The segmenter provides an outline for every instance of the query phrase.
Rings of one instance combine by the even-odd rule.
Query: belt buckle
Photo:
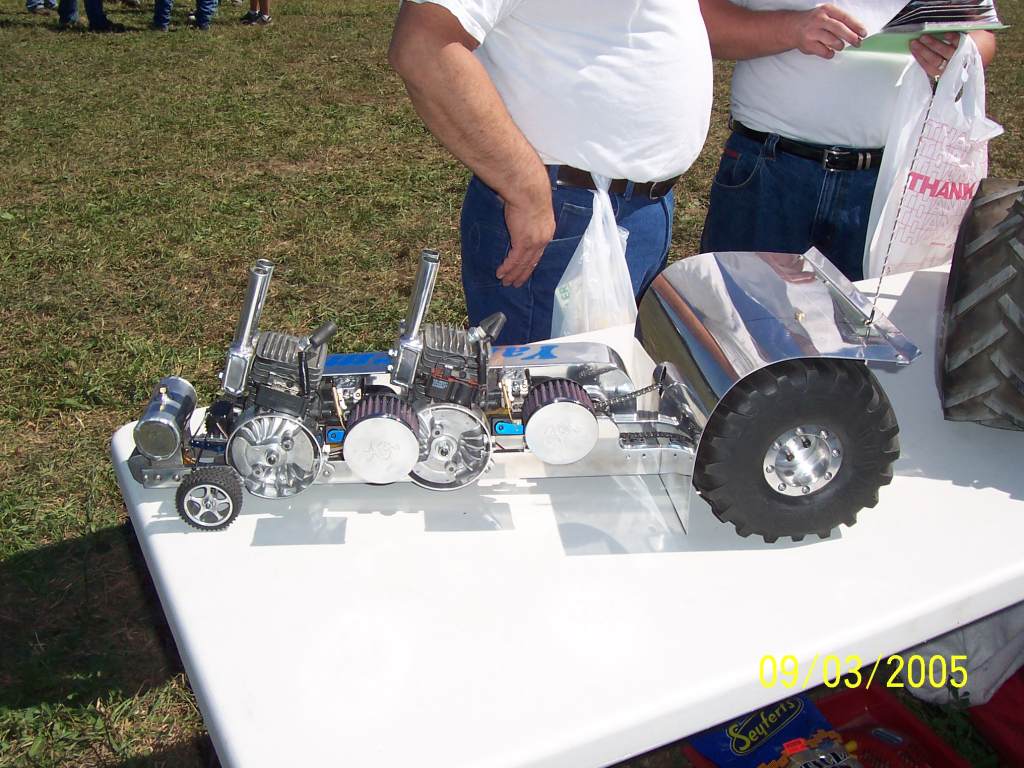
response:
[[[822,159],[822,166],[827,171],[833,171],[842,170],[840,167],[831,165],[834,162],[838,162],[845,159],[852,154],[847,150],[832,147],[825,150]],[[861,164],[858,161],[858,166]]]

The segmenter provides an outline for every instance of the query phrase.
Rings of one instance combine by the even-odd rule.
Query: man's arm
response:
[[[737,5],[729,0],[699,0],[714,58],[739,60],[771,55],[795,49],[807,54],[829,59],[848,44],[859,45],[867,31],[859,21],[835,6],[827,4],[805,11],[754,11]],[[911,52],[930,77],[940,74],[945,63],[955,51],[959,35],[950,32],[942,38],[926,35],[911,43]],[[995,37],[990,31],[975,31],[970,33],[978,47],[985,67],[994,57],[996,48]]]
[[[389,63],[403,79],[413,105],[432,133],[461,161],[504,199],[505,216],[511,239],[511,251],[496,273],[504,285],[520,286],[527,281],[555,230],[549,176],[539,157],[513,121],[487,73],[472,52],[478,43],[449,11],[436,4],[404,2],[399,13],[388,54]]]
[[[700,0],[700,6],[708,32],[713,56],[720,59],[740,60],[772,55],[795,49],[807,54],[829,59],[848,44],[858,46],[867,32],[861,23],[844,11],[830,4],[826,4],[804,11],[755,11],[739,6],[728,0]]]

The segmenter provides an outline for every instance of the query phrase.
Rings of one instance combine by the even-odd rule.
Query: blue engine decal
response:
[[[541,360],[554,360],[558,359],[556,351],[558,344],[535,344],[524,346],[505,345],[492,347],[492,357],[503,359],[519,359],[524,361]]]
[[[500,436],[520,436],[524,434],[524,427],[521,423],[516,423],[504,420],[493,421],[493,433]]]
[[[341,444],[344,440],[345,430],[341,428],[330,428],[326,430],[326,442],[329,444]]]
[[[390,362],[390,356],[385,352],[363,352],[359,353],[337,353],[328,355],[324,367],[324,375],[331,376],[339,376],[378,373],[385,373]]]

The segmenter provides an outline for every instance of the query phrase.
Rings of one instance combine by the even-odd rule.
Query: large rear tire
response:
[[[779,363],[757,371],[736,384],[718,405],[702,435],[694,472],[694,485],[720,520],[734,524],[740,535],[758,534],[768,543],[787,535],[798,541],[812,532],[825,539],[838,524],[853,525],[860,509],[877,505],[879,487],[892,481],[892,465],[899,455],[898,428],[889,400],[871,372],[860,362],[832,359],[800,359]]]
[[[942,403],[947,420],[974,421],[988,426],[1007,429],[1024,429],[1024,182],[990,179],[982,182],[962,226],[951,266],[939,359]]]

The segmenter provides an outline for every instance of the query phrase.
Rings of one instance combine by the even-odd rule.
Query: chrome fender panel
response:
[[[815,357],[838,358],[906,365],[921,353],[880,311],[872,315],[871,302],[815,248],[802,255],[755,252],[706,253],[678,261],[662,271],[642,297],[639,307],[636,336],[655,363],[664,363],[662,411],[692,423],[695,431],[702,430],[723,397],[735,384],[757,370],[784,360]]]

